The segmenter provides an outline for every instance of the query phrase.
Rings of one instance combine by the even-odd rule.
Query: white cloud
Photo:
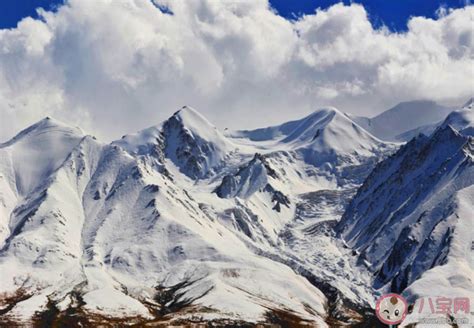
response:
[[[10,137],[20,129],[49,114],[83,127],[107,140],[161,121],[184,104],[193,105],[221,127],[249,128],[296,118],[319,106],[332,105],[357,114],[372,114],[404,100],[427,98],[445,102],[462,102],[473,94],[474,49],[472,28],[474,12],[473,6],[455,10],[441,9],[436,20],[419,17],[410,19],[407,33],[393,33],[384,28],[374,30],[363,7],[356,4],[346,6],[339,4],[291,22],[277,15],[265,1],[182,1],[160,0],[158,6],[148,0],[93,1],[71,0],[55,13],[41,11],[42,20],[23,19],[16,29],[0,30],[0,140]],[[169,8],[173,15],[160,11],[159,6]]]

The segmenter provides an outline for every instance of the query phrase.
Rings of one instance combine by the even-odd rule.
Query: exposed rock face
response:
[[[382,159],[399,145],[380,141],[336,109],[327,108],[315,112],[303,119],[268,128],[223,135],[196,111],[184,107],[163,123],[107,144],[52,119],[42,120],[0,146],[0,326],[49,320],[60,325],[143,324],[188,324],[196,317],[198,323],[248,325],[275,323],[285,326],[301,323],[319,327],[336,326],[370,320],[370,307],[378,293],[390,289],[410,295],[430,295],[431,286],[436,284],[447,296],[451,291],[471,297],[473,272],[470,257],[474,188],[472,122],[469,106],[453,113],[430,137],[419,137],[404,145],[391,158]]]
[[[458,192],[474,184],[473,141],[472,137],[462,135],[448,125],[437,130],[432,137],[421,136],[412,140],[393,155],[376,166],[350,203],[336,229],[349,245],[360,252],[360,260],[367,263],[376,274],[374,285],[377,289],[389,283],[393,291],[400,292],[420,277],[422,273],[436,266],[446,263],[453,243],[468,241],[456,241],[460,227],[469,219],[459,208]]]
[[[166,156],[172,160],[179,168],[181,172],[193,179],[198,179],[203,178],[211,174],[216,167],[221,165],[226,155],[233,150],[234,146],[210,123],[196,111],[188,107],[184,107],[163,123],[163,132],[165,143],[165,150]]]

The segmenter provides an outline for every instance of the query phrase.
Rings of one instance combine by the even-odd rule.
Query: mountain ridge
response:
[[[410,302],[420,295],[432,297],[452,293],[448,290],[456,290],[457,295],[472,297],[472,274],[474,270],[469,260],[472,240],[464,231],[472,231],[471,215],[473,208],[468,199],[474,184],[474,141],[473,136],[457,130],[448,122],[452,121],[449,117],[439,126],[431,136],[421,135],[413,139],[388,158],[379,163],[365,181],[347,207],[336,227],[339,235],[357,254],[359,264],[370,269],[375,277],[373,283],[375,288],[404,294]],[[465,267],[465,271],[456,273],[452,267],[453,263]],[[440,291],[433,290],[432,285],[440,285]],[[419,320],[414,313],[411,320]],[[474,126],[474,119],[468,125]],[[437,275],[429,274],[437,271]]]
[[[427,100],[414,100],[400,103],[389,109],[371,118],[351,116],[354,120],[368,131],[382,140],[391,141],[409,141],[405,138],[397,139],[397,136],[403,137],[403,134],[411,130],[415,130],[421,126],[435,124],[445,119],[446,117],[454,108],[440,105],[433,101]],[[412,135],[407,136],[412,138]]]
[[[472,122],[462,120],[462,134],[449,124],[438,128],[434,136],[416,138],[397,151],[398,144],[381,141],[338,110],[331,108],[317,110],[305,118],[243,135],[223,134],[193,108],[183,108],[161,123],[107,144],[52,120],[42,120],[0,147],[0,180],[0,243],[0,291],[9,297],[0,300],[9,306],[1,319],[30,323],[54,308],[56,320],[65,320],[66,312],[76,312],[83,325],[107,323],[106,316],[138,323],[190,323],[195,317],[198,323],[261,324],[282,320],[284,324],[304,323],[321,326],[355,323],[370,319],[369,308],[375,304],[375,298],[391,284],[407,293],[427,293],[415,285],[424,283],[417,275],[445,265],[442,260],[432,266],[422,262],[411,272],[403,262],[403,272],[417,278],[411,280],[383,265],[379,254],[368,247],[358,233],[367,226],[356,217],[352,221],[350,211],[378,199],[390,209],[390,201],[397,192],[380,198],[372,185],[380,174],[394,174],[388,188],[397,188],[405,180],[406,195],[413,193],[423,195],[444,181],[449,198],[440,193],[435,200],[466,212],[470,211],[465,190],[471,182],[472,138],[467,133]],[[41,165],[21,167],[21,162],[11,160],[15,152]],[[15,174],[19,169],[32,180],[18,189]],[[432,219],[452,223],[443,215],[437,216],[441,206],[434,201]],[[446,244],[443,252],[452,250],[460,254],[453,259],[462,262],[464,256],[457,245]],[[422,182],[410,186],[411,172],[417,172]],[[378,263],[374,281],[373,271],[360,263]],[[401,248],[395,244],[387,247],[388,252],[398,253]],[[386,224],[392,217],[385,212],[379,219]],[[452,237],[462,245],[466,236]],[[407,236],[418,231],[408,225]],[[264,140],[254,141],[255,135],[261,133]],[[365,234],[366,238],[378,238],[376,234]],[[347,239],[345,246],[336,233]],[[33,134],[42,127],[38,137]]]

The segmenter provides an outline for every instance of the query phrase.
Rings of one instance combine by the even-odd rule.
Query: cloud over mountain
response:
[[[307,113],[316,106],[333,105],[356,114],[373,114],[402,100],[427,98],[443,102],[460,101],[471,96],[474,61],[472,28],[474,7],[440,11],[437,20],[414,16],[409,22],[407,33],[394,33],[385,28],[374,29],[363,6],[355,4],[347,6],[339,4],[289,22],[277,14],[266,1],[163,1],[133,0],[97,2],[70,0],[55,12],[40,12],[41,19],[24,18],[15,29],[0,30],[0,139],[5,140],[20,128],[48,114],[79,125],[110,140],[124,131],[130,132],[162,120],[176,108],[186,104],[197,107],[220,127],[255,127],[263,124],[274,123]]]

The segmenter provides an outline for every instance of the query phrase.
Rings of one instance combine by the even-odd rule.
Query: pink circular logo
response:
[[[405,318],[407,314],[408,310],[408,305],[405,299],[400,295],[392,293],[393,294],[386,294],[379,298],[376,304],[376,314],[379,320],[383,323],[390,325],[398,324],[402,322]]]

